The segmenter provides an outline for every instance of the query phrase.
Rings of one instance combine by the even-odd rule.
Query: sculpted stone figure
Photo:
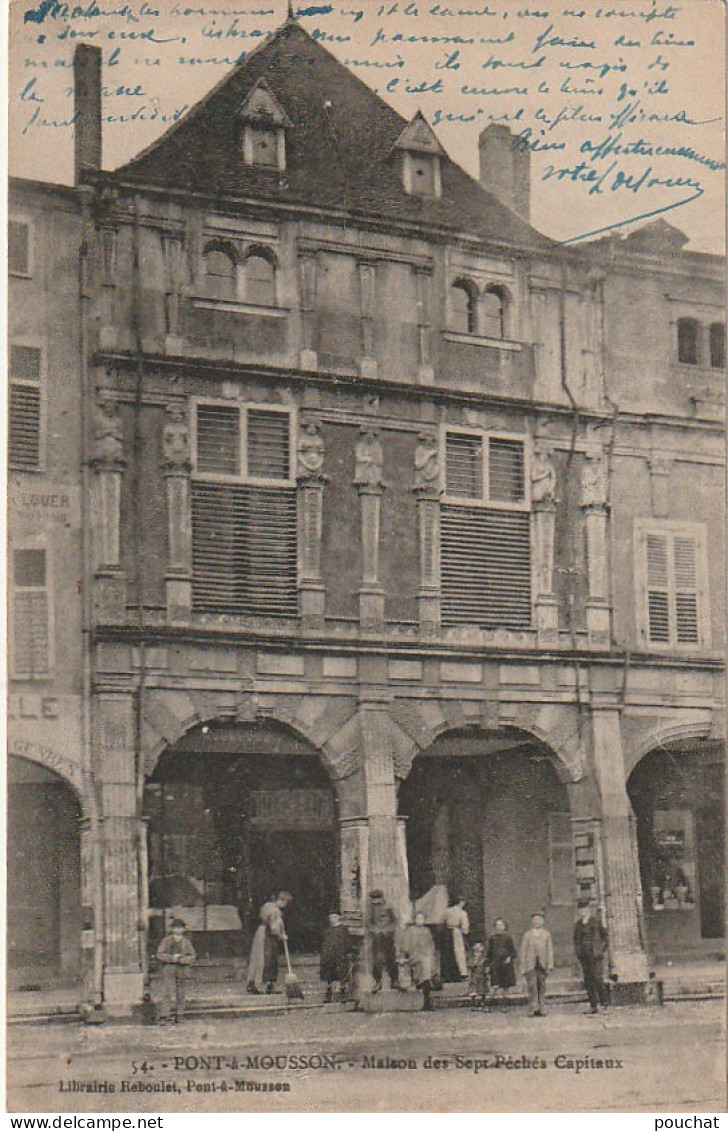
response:
[[[163,453],[165,463],[169,465],[184,466],[190,463],[189,433],[185,406],[180,402],[171,402],[166,409],[168,418],[164,425],[163,438]]]
[[[601,454],[587,453],[582,473],[581,506],[605,506],[607,498],[607,481],[605,460]]]
[[[554,502],[556,479],[556,472],[551,458],[548,452],[538,447],[534,452],[534,456],[531,469],[531,495],[533,503]]]
[[[354,483],[360,487],[383,487],[383,448],[377,432],[372,428],[364,426],[360,429],[361,437],[356,446],[355,453],[355,470]]]
[[[433,488],[438,485],[440,473],[440,464],[438,448],[436,438],[427,433],[421,433],[415,450],[414,459],[415,470],[414,481],[415,489]]]
[[[325,453],[324,441],[320,433],[320,426],[315,420],[305,420],[302,425],[302,430],[299,436],[297,454],[297,479],[322,479]]]
[[[110,396],[101,394],[97,402],[94,423],[94,432],[92,452],[92,460],[105,463],[113,463],[123,460],[123,425],[118,412],[118,407]]]

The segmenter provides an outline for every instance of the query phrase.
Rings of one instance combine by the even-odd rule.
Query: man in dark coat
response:
[[[595,907],[585,903],[579,905],[579,916],[574,929],[574,945],[576,954],[582,968],[584,984],[588,996],[591,1014],[597,1014],[599,1005],[606,1009],[609,1003],[608,989],[604,981],[603,962],[607,949],[608,936]]]
[[[352,963],[355,950],[355,945],[347,927],[342,921],[340,915],[336,910],[329,914],[329,924],[325,932],[322,945],[320,961],[320,978],[327,986],[325,1001],[332,1001],[336,993],[343,997],[350,981]]]
[[[370,892],[370,902],[366,925],[367,932],[371,943],[372,971],[374,982],[373,992],[378,992],[381,988],[382,975],[386,968],[393,989],[398,984],[398,972],[396,959],[395,938],[397,919],[395,912],[387,903],[382,890],[376,889]]]

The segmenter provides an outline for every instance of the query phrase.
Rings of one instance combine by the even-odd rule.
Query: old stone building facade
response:
[[[468,899],[475,938],[500,915],[518,932],[536,908],[546,909],[560,964],[569,964],[576,898],[597,899],[610,931],[610,965],[621,983],[644,983],[651,959],[714,952],[722,935],[723,355],[722,260],[684,250],[685,238],[666,222],[574,248],[554,244],[528,224],[529,161],[500,126],[482,134],[480,185],[452,163],[422,115],[407,123],[290,20],[157,143],[118,171],[101,171],[100,53],[77,49],[77,189],[13,183],[10,210],[18,244],[32,249],[11,280],[11,393],[16,379],[13,344],[42,350],[38,380],[18,353],[18,384],[40,389],[11,403],[12,632],[26,659],[13,668],[12,779],[26,809],[52,804],[59,832],[19,851],[17,904],[32,935],[33,898],[59,907],[47,976],[82,972],[85,997],[122,1010],[143,997],[149,948],[172,910],[182,913],[209,960],[244,956],[261,901],[278,887],[294,893],[289,928],[295,950],[314,951],[331,905],[359,926],[366,892],[380,886],[402,912],[437,884]],[[52,892],[43,874],[60,835],[68,837]],[[26,341],[31,309],[39,341]],[[35,496],[42,522],[27,517]]]

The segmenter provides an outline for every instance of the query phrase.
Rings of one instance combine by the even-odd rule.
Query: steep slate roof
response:
[[[291,18],[154,144],[115,172],[123,180],[232,197],[261,197],[278,202],[347,210],[400,221],[447,227],[459,232],[530,248],[551,247],[553,243],[517,216],[446,156],[442,156],[442,198],[436,199],[406,195],[393,149],[407,122],[305,31]],[[237,114],[253,85],[262,78],[294,125],[286,131],[286,171],[258,168],[244,165]]]

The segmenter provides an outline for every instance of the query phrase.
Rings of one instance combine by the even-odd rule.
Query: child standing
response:
[[[486,1006],[488,989],[488,978],[486,952],[483,943],[478,942],[473,945],[468,961],[469,979],[469,995],[475,1007],[479,1006],[485,1010]]]
[[[343,997],[347,983],[349,982],[351,965],[354,949],[354,944],[348,929],[342,921],[340,914],[333,910],[329,915],[329,922],[323,938],[320,962],[320,979],[327,985],[325,1001],[330,1003],[336,995]]]
[[[163,938],[157,951],[157,956],[161,965],[163,989],[159,1023],[163,1024],[172,1019],[176,1024],[181,1021],[185,1010],[188,986],[192,976],[190,968],[196,957],[195,951],[190,940],[184,935],[185,923],[180,919],[173,919],[171,926],[171,932]]]
[[[415,922],[407,927],[404,933],[402,947],[410,966],[413,981],[418,989],[422,990],[424,999],[423,1009],[428,1011],[433,1009],[431,998],[432,982],[435,970],[436,953],[434,943],[430,929],[426,926],[424,913],[418,912],[415,917]]]
[[[489,970],[491,985],[496,996],[499,989],[504,997],[516,983],[515,963],[517,956],[516,948],[512,936],[508,933],[507,924],[502,918],[494,920],[494,934],[490,936],[487,947],[486,960]]]

